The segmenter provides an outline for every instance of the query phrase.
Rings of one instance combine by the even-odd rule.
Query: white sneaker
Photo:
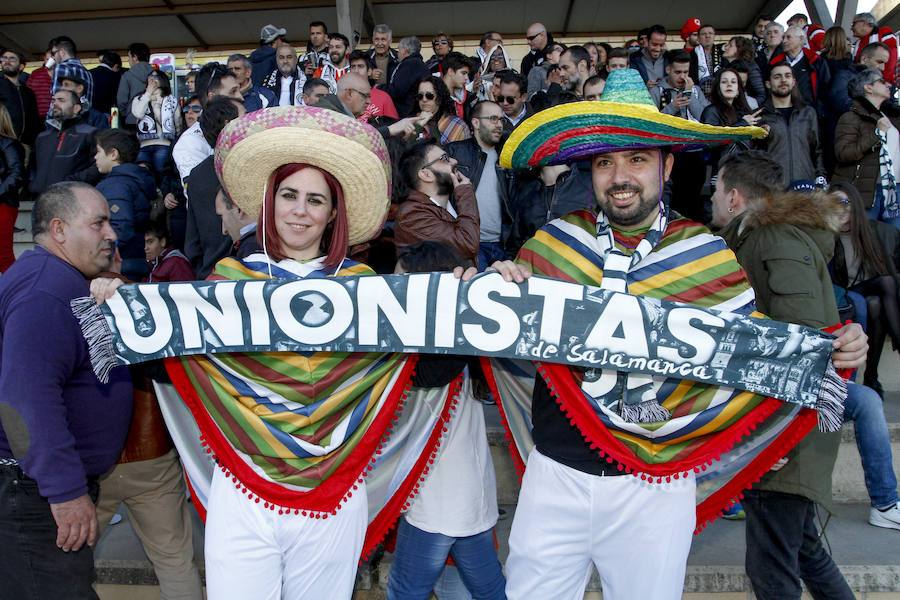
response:
[[[900,505],[896,504],[893,507],[885,511],[881,511],[873,507],[870,510],[869,523],[877,527],[890,528],[900,530]]]

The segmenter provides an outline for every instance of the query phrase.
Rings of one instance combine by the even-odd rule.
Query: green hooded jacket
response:
[[[785,193],[769,200],[762,200],[734,219],[718,233],[735,253],[755,292],[758,310],[773,319],[822,329],[839,323],[839,317],[831,280],[827,266],[833,255],[835,239],[843,209],[837,199],[826,194]],[[781,470],[768,472],[754,488],[800,495],[821,504],[830,511],[832,504],[832,473],[840,440],[840,432],[823,433],[814,428],[788,456],[788,462]]]

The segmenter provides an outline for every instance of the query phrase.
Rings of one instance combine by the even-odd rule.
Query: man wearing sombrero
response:
[[[528,462],[509,543],[507,566],[508,598],[582,598],[592,562],[600,573],[604,598],[680,599],[692,532],[714,518],[814,427],[815,416],[750,393],[686,380],[604,371],[582,371],[538,362],[530,408],[521,398],[522,370],[494,360],[488,373],[515,447]],[[637,71],[626,69],[611,73],[601,101],[559,105],[530,117],[511,135],[500,157],[502,167],[541,167],[589,158],[598,212],[578,211],[550,222],[523,246],[515,262],[495,263],[494,267],[508,280],[521,281],[532,273],[617,291],[745,314],[754,311],[754,296],[743,272],[724,242],[703,227],[670,211],[664,185],[672,170],[672,153],[764,136],[762,129],[713,127],[658,113]],[[839,332],[833,357],[835,368],[852,368],[863,362],[867,338],[856,325]],[[532,429],[530,433],[521,415],[530,413]]]

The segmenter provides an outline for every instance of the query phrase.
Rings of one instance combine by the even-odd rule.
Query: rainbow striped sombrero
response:
[[[721,127],[708,125],[661,113],[655,106],[639,73],[633,69],[621,69],[610,74],[600,101],[583,101],[558,105],[535,114],[519,125],[511,134],[504,146],[500,158],[500,165],[505,168],[539,167],[570,162],[597,154],[637,148],[668,147],[674,151],[700,148],[765,137],[766,131],[758,127]]]

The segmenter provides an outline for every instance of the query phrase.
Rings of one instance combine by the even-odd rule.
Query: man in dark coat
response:
[[[552,35],[542,23],[532,23],[526,31],[526,38],[531,51],[522,59],[520,71],[521,75],[527,80],[528,74],[533,67],[541,65],[544,60],[544,51],[548,46],[553,44],[553,39]]]
[[[260,33],[260,44],[258,48],[252,52],[249,58],[252,69],[251,80],[253,86],[261,86],[264,79],[276,69],[276,51],[281,45],[285,44],[284,37],[287,33],[286,29],[276,27],[270,24],[263,27]]]
[[[205,279],[219,260],[229,255],[232,245],[232,239],[223,232],[222,220],[216,212],[215,199],[221,188],[220,183],[214,169],[214,156],[210,155],[191,170],[185,181],[188,199],[188,210],[185,243],[185,254],[191,262],[198,279]],[[230,121],[239,116],[238,108],[230,104],[221,104],[221,119],[212,115],[215,111],[205,110],[200,117],[200,127],[206,141],[213,147],[219,134]]]
[[[421,44],[417,37],[402,38],[398,45],[398,54],[400,61],[387,85],[386,90],[393,100],[398,113],[401,118],[410,116],[416,112],[415,95],[419,81],[429,72],[421,56]]]
[[[109,114],[112,107],[117,105],[117,94],[122,74],[121,68],[122,64],[121,57],[115,52],[108,50],[103,50],[98,53],[100,65],[90,70],[94,85],[91,101],[91,107],[101,113]]]
[[[814,108],[821,117],[824,113],[824,103],[820,97],[819,91],[828,89],[830,78],[830,73],[827,63],[824,58],[804,46],[806,42],[806,35],[800,27],[789,27],[785,32],[782,43],[784,52],[773,56],[770,62],[770,68],[785,61],[791,67],[799,91],[805,103]]]
[[[2,72],[0,76],[0,104],[6,106],[13,124],[14,131],[22,143],[28,145],[33,145],[35,138],[43,128],[42,118],[40,118],[35,94],[30,88],[20,82],[19,76],[23,62],[22,55],[10,49],[0,52],[0,68]]]
[[[94,162],[96,129],[86,124],[81,117],[82,106],[76,93],[65,89],[57,91],[53,96],[51,112],[47,114],[60,124],[60,129],[49,128],[38,136],[35,144],[29,190],[35,194],[40,194],[52,184],[63,181],[79,181],[95,184],[100,180],[100,174]]]

